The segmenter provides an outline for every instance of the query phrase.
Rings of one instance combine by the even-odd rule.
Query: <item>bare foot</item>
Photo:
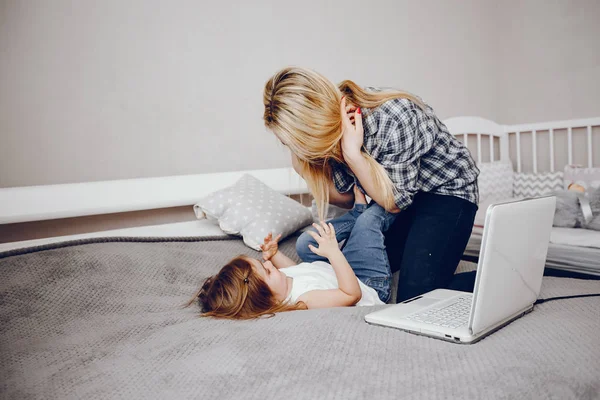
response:
[[[354,192],[355,202],[355,204],[367,204],[367,201],[365,196],[361,191],[356,184],[355,184],[353,188]]]

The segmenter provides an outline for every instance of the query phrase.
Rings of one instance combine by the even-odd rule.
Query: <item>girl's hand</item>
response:
[[[263,259],[266,261],[271,259],[278,251],[278,241],[281,237],[280,233],[274,240],[271,232],[264,238],[264,244],[260,245],[262,251]]]
[[[327,224],[321,220],[320,225],[313,222],[313,226],[319,232],[307,231],[316,241],[320,247],[317,248],[309,244],[309,249],[314,253],[323,257],[330,258],[336,254],[341,252],[339,248],[335,233],[335,229],[331,223]]]
[[[364,131],[362,121],[362,116],[360,108],[357,108],[354,114],[354,126],[347,110],[352,110],[346,106],[346,97],[342,98],[340,111],[342,120],[342,139],[341,141],[342,151],[344,158],[349,157],[354,157],[359,156],[363,144],[364,136]]]

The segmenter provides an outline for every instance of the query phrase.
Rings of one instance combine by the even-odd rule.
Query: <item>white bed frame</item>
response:
[[[548,135],[549,148],[548,152],[550,172],[563,169],[557,166],[557,156],[561,149],[557,149],[555,145],[555,132],[565,130],[567,134],[567,148],[562,150],[566,152],[567,165],[573,164],[574,158],[574,132],[577,130],[585,132],[586,153],[586,167],[599,167],[600,162],[594,159],[600,154],[600,140],[594,142],[593,137],[594,128],[600,127],[600,117],[595,118],[559,121],[540,123],[516,125],[500,125],[492,121],[478,117],[455,117],[444,121],[450,132],[461,139],[465,143],[470,144],[469,137],[476,137],[475,150],[470,147],[477,162],[502,161],[507,161],[511,160],[516,163],[516,172],[523,172],[523,160],[530,156],[533,173],[542,172],[539,167],[538,159],[540,155],[538,148],[538,140],[541,135]],[[522,137],[524,133],[531,134],[532,145],[530,154],[523,154],[522,148]],[[511,157],[510,142],[513,135],[516,145],[513,158]],[[483,143],[485,139],[489,144],[489,149],[484,148]]]
[[[600,118],[595,118],[520,125],[500,125],[486,119],[475,117],[457,117],[444,121],[451,132],[468,145],[477,162],[511,161],[516,172],[547,172],[561,171],[565,165],[572,165],[576,159],[578,164],[589,167],[597,167],[600,163]],[[558,239],[557,235],[568,235],[575,238],[572,242],[598,243],[600,232],[578,229],[554,228],[546,265],[553,268],[578,273],[600,275],[598,262],[590,261],[600,257],[600,249],[596,248],[554,244],[553,239]],[[479,256],[480,236],[480,228],[476,228],[465,252],[466,256],[475,258]],[[526,134],[530,136],[530,150],[523,145],[523,138]],[[556,140],[558,135],[563,135],[562,147],[560,140]],[[546,142],[539,146],[542,138]],[[545,157],[545,162],[538,162]]]
[[[282,193],[289,195],[308,193],[306,183],[290,168],[274,169],[256,170],[110,181],[11,188],[0,189],[0,224],[5,224],[134,211],[192,205],[204,195],[232,184],[245,173],[251,174]],[[594,159],[600,152],[600,141],[593,140],[593,129],[600,127],[600,117],[596,118],[517,125],[500,125],[480,117],[456,117],[444,121],[451,132],[469,144],[472,137],[476,137],[476,148],[471,150],[478,162],[510,159],[510,138],[513,134],[516,139],[516,172],[522,171],[522,161],[528,156],[521,153],[521,137],[523,132],[532,132],[532,156],[533,173],[538,171],[538,156],[537,137],[547,131],[550,138],[550,170],[554,171],[557,166],[555,160],[554,132],[567,129],[568,138],[567,157],[569,164],[573,162],[573,131],[577,128],[585,128],[587,146],[586,150],[588,167],[598,166]],[[486,139],[489,143],[485,148],[483,144]]]

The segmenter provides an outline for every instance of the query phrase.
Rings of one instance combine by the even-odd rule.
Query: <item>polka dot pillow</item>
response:
[[[220,227],[225,233],[242,236],[244,243],[255,250],[259,250],[265,236],[271,231],[274,236],[281,234],[283,238],[312,223],[312,215],[310,210],[292,199],[274,190],[253,176],[246,174],[233,185],[215,192],[207,196],[194,205],[194,210],[198,218],[217,219]]]

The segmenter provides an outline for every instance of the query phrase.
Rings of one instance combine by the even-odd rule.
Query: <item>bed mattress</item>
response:
[[[565,232],[553,227],[552,240],[549,246],[546,263],[547,267],[573,272],[596,275],[600,275],[600,248],[583,246],[575,246],[568,244],[563,244],[565,240],[572,240],[570,239],[565,239],[569,232]],[[464,254],[473,257],[478,257],[480,252],[482,237],[482,229],[478,228],[473,231]],[[597,234],[599,232],[591,231],[590,233]]]
[[[198,318],[196,308],[180,308],[206,277],[215,273],[233,254],[260,255],[239,241],[221,237],[217,240],[174,241],[170,238],[146,238],[147,242],[135,242],[133,238],[98,239],[0,254],[0,357],[0,398],[80,399],[227,398],[295,399],[504,398],[548,399],[595,398],[600,392],[600,348],[598,344],[600,297],[581,298],[540,304],[530,313],[472,346],[453,344],[364,323],[364,315],[385,306],[337,308],[291,312],[252,321],[227,321]],[[600,292],[600,281],[544,277],[541,297],[560,296]],[[294,239],[283,241],[281,250],[294,258]]]

